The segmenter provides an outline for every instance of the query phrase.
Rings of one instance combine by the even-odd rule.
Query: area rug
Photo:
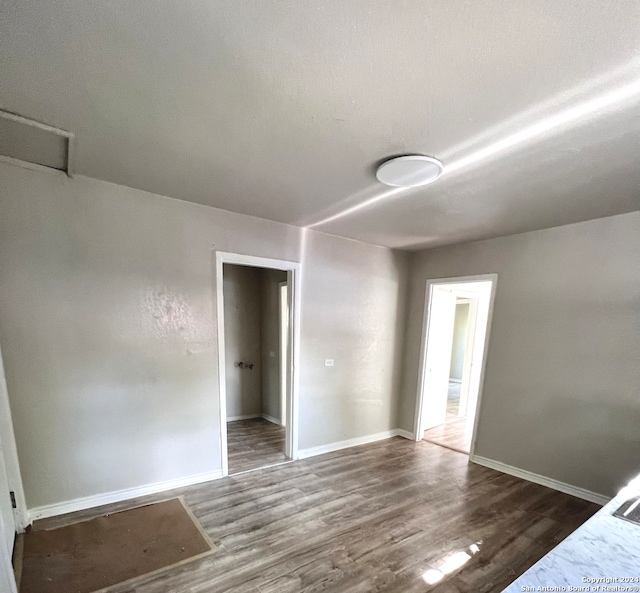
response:
[[[216,549],[181,497],[131,509],[49,530],[34,530],[24,536],[24,550],[20,593],[96,593],[143,575],[154,574],[212,554]]]

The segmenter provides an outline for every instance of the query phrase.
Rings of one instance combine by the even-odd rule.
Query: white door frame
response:
[[[0,351],[0,453],[3,457],[9,491],[13,491],[16,504],[13,514],[16,531],[23,533],[29,523],[28,515],[20,470],[9,402],[1,353]],[[17,593],[17,588],[14,576],[11,554],[6,552],[4,545],[0,545],[0,590],[10,593]],[[9,496],[9,492],[1,492],[1,496]]]
[[[17,588],[14,576],[14,573],[11,556],[4,554],[4,552],[0,550],[0,590],[9,593],[17,593]]]
[[[285,332],[283,326],[283,288],[287,287],[287,312],[288,310],[288,282],[278,282],[278,316],[279,342],[278,346],[279,352],[279,378],[280,424],[286,427],[287,421],[286,417],[287,403],[287,360],[288,344],[289,342],[284,335],[289,333]],[[287,331],[289,325],[287,318]]]
[[[30,523],[18,457],[9,399],[6,383],[1,351],[0,352],[0,436],[6,471],[10,489],[14,494],[15,501],[14,518],[17,532],[22,533]]]
[[[414,441],[421,441],[423,437],[422,424],[422,417],[424,393],[424,387],[426,376],[426,355],[429,336],[429,324],[431,312],[431,296],[434,285],[449,284],[457,284],[487,281],[492,283],[489,300],[489,307],[480,378],[469,457],[473,457],[476,441],[477,422],[481,405],[488,348],[491,330],[494,303],[498,277],[497,273],[468,276],[433,279],[427,280],[426,284],[419,366],[418,377],[418,385],[414,421]]]
[[[280,270],[287,272],[289,315],[289,372],[287,391],[288,400],[286,424],[285,455],[291,459],[298,459],[298,436],[299,362],[300,309],[301,287],[301,263],[218,251],[216,251],[216,289],[218,353],[219,397],[221,462],[223,476],[228,475],[228,454],[227,437],[225,345],[224,326],[223,269],[223,263]]]

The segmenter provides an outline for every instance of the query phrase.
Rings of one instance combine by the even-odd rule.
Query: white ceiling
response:
[[[368,206],[313,228],[382,245],[412,249],[527,231],[636,210],[640,207],[640,1],[586,2],[579,0],[431,0],[191,1],[187,2],[56,0],[46,1],[4,0],[0,8],[0,107],[76,133],[77,173],[182,199],[297,225],[311,225],[365,202]],[[375,166],[383,159],[410,152],[436,156],[445,163],[445,174],[429,187],[392,193],[374,179]]]

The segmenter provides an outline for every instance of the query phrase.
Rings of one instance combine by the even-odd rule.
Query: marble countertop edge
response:
[[[526,591],[587,591],[591,593],[613,591],[640,591],[640,526],[612,516],[613,512],[631,498],[640,494],[640,475],[633,480],[593,516],[505,589],[502,593],[512,593]]]

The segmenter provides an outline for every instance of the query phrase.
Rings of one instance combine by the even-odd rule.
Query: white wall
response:
[[[32,507],[216,471],[221,468],[218,407],[216,307],[214,300],[214,249],[302,262],[300,397],[300,445],[302,449],[395,428],[407,255],[381,248],[167,198],[87,178],[35,172],[0,164],[0,338],[28,507]],[[334,368],[323,367],[325,357],[337,360]]]
[[[262,411],[262,351],[261,330],[263,302],[262,297],[262,280],[261,269],[246,266],[223,264],[223,285],[225,342],[227,419],[250,415],[260,415]],[[235,367],[236,362],[253,363],[253,368]]]
[[[640,400],[637,393],[640,377],[640,212],[595,221],[417,253],[412,260],[409,315],[414,322],[408,324],[400,427],[410,431],[412,427],[423,308],[426,279],[494,273],[499,274],[475,454],[595,492],[610,496],[640,470]]]

